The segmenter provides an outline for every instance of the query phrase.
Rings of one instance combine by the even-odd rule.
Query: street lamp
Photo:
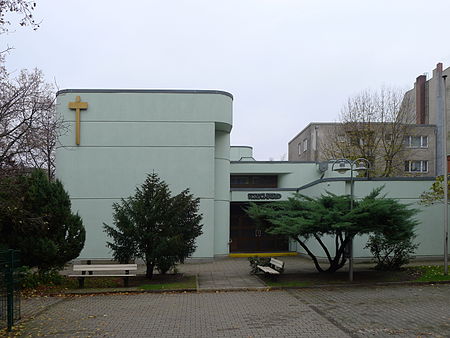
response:
[[[354,177],[353,172],[355,171],[358,173],[364,171],[370,170],[370,163],[367,159],[363,158],[358,158],[354,161],[344,158],[335,160],[332,166],[331,170],[343,174],[350,170],[350,210],[354,209],[353,208],[354,200]],[[349,281],[352,282],[353,280],[353,236],[348,244],[349,264]]]

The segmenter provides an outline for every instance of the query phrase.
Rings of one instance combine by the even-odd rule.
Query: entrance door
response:
[[[244,210],[248,207],[248,203],[230,203],[230,237],[231,241],[230,246],[230,252],[267,252],[288,251],[288,239],[286,236],[276,235],[270,235],[257,228],[254,222],[247,214]]]

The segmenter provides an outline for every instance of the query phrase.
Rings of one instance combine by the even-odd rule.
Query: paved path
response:
[[[265,285],[255,276],[250,274],[250,266],[247,258],[227,258],[218,259],[205,261],[204,262],[193,260],[185,264],[179,266],[179,271],[188,274],[198,274],[199,290],[242,289],[264,289]],[[304,271],[315,271],[314,267],[310,259],[298,256],[296,257],[280,257],[285,263],[285,272],[288,273]]]
[[[229,290],[238,289],[264,289],[265,285],[260,279],[255,276],[250,274],[250,266],[247,258],[225,258],[212,261],[201,262],[195,261],[178,266],[180,271],[189,275],[198,275],[198,286],[199,290],[216,290],[225,289]]]
[[[252,292],[227,292],[164,294],[103,295],[69,298],[53,305],[30,321],[24,323],[26,329],[22,335],[72,337],[76,336],[89,337],[111,336],[122,337],[450,337],[450,285],[436,285],[432,286],[365,287],[322,289],[304,289],[292,291]]]
[[[450,337],[450,285],[446,284],[441,285],[381,287],[367,287],[320,289],[304,289],[290,292],[295,298],[337,326],[354,337]]]

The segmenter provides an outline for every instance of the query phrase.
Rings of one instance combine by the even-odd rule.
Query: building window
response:
[[[406,136],[404,139],[404,143],[406,147],[411,148],[427,148],[428,146],[428,136]]]
[[[230,184],[231,188],[277,188],[278,184],[278,175],[231,175],[230,180]]]
[[[304,139],[303,142],[303,150],[305,153],[308,149],[308,139]]]
[[[301,143],[299,143],[298,146],[298,154],[301,155],[302,154],[302,150]]]
[[[423,160],[420,160],[416,161],[405,161],[405,172],[418,173],[424,173],[428,172],[428,161]]]

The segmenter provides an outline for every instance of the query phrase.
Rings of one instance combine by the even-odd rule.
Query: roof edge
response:
[[[220,90],[196,90],[174,89],[64,89],[57,91],[56,96],[67,93],[146,93],[179,94],[215,94],[224,95],[230,97],[233,101],[234,99],[232,94],[228,92]]]

